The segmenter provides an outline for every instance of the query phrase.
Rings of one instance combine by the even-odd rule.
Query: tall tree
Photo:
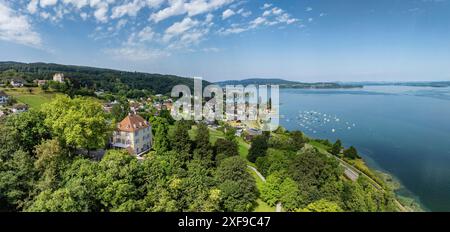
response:
[[[120,122],[122,120],[128,115],[130,111],[130,107],[127,99],[125,98],[120,98],[118,102],[118,104],[114,104],[111,110],[111,114],[116,122]]]
[[[225,138],[230,141],[236,142],[236,129],[231,126],[227,124],[225,126]]]
[[[352,146],[348,148],[349,149],[344,150],[344,157],[351,159],[358,159],[362,158],[358,155],[357,149]]]
[[[43,140],[50,138],[50,132],[46,125],[44,125],[45,115],[37,110],[32,110],[19,114],[14,114],[7,118],[5,125],[8,129],[10,135],[14,137],[16,143],[20,145],[26,152],[32,153],[36,145],[37,145]]]
[[[266,136],[260,135],[258,136],[256,136],[252,141],[251,148],[250,146],[249,152],[247,157],[249,161],[253,163],[260,157],[264,157],[266,154],[268,147],[268,140]]]
[[[262,185],[261,192],[261,197],[263,201],[264,201],[271,206],[274,206],[279,202],[281,194],[280,191],[280,186],[282,182],[281,176],[277,173],[273,173],[267,177],[266,182]]]
[[[40,173],[40,180],[38,186],[40,190],[52,189],[56,188],[59,182],[66,165],[68,165],[69,162],[67,153],[62,149],[60,145],[58,140],[54,139],[45,141],[36,147],[36,153],[37,159],[34,164],[36,168]]]
[[[285,210],[291,211],[297,208],[302,200],[301,198],[301,194],[297,183],[293,180],[288,177],[283,180],[283,181],[280,186],[280,201],[282,205]]]
[[[53,135],[56,135],[63,142],[69,146],[74,147],[87,149],[88,150],[102,148],[106,145],[113,125],[107,123],[107,117],[102,108],[101,104],[93,100],[86,98],[79,98],[71,99],[67,97],[57,97],[57,98],[43,107],[43,112],[46,114],[45,125],[51,129]]]
[[[209,130],[206,124],[204,123],[199,123],[197,127],[197,132],[195,136],[195,140],[196,146],[194,153],[194,158],[201,160],[208,163],[212,161],[212,148],[209,139],[210,139]]]
[[[290,135],[290,143],[293,148],[297,150],[302,149],[304,145],[306,141],[305,142],[305,138],[302,132],[298,131],[292,131]]]
[[[25,152],[21,150],[18,150],[12,154],[11,159],[7,160],[8,161],[2,160],[0,163],[0,210],[21,210],[29,200],[30,194],[34,188],[36,172],[33,166],[34,159]]]
[[[220,183],[219,188],[221,192],[221,204],[224,211],[236,211],[240,212],[253,210],[255,202],[259,194],[256,185],[255,180],[248,171],[245,160],[238,156],[234,156],[223,160],[217,170],[216,177],[219,183]]]
[[[238,146],[235,142],[226,139],[220,138],[216,140],[215,144],[216,158],[215,156],[216,161],[219,161],[225,158],[226,158],[239,155]]]
[[[338,139],[333,145],[330,152],[334,155],[337,156],[341,153],[342,145],[341,141]]]
[[[153,147],[154,150],[159,153],[162,153],[169,150],[169,139],[168,134],[169,126],[166,118],[156,117],[152,120],[152,127],[154,132]]]
[[[175,122],[175,125],[171,135],[171,141],[172,149],[180,153],[187,154],[189,154],[191,146],[191,142],[190,144],[188,129],[189,130],[187,121],[181,120]],[[189,160],[189,157],[185,157],[188,158]]]
[[[333,202],[323,199],[316,201],[307,205],[308,206],[303,209],[297,211],[301,212],[343,212],[343,211],[337,203]]]

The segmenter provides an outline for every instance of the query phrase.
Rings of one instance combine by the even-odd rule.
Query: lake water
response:
[[[328,139],[333,142],[339,138],[345,146],[355,145],[370,167],[390,173],[398,179],[405,188],[400,194],[416,198],[427,209],[433,211],[450,211],[450,88],[415,87],[393,86],[370,86],[360,89],[324,90],[280,89],[280,113],[282,118],[279,123],[290,130],[298,129],[312,137]]]

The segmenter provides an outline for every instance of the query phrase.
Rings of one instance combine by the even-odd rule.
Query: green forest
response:
[[[28,85],[33,85],[33,80],[51,80],[55,73],[64,73],[65,77],[70,80],[70,85],[66,87],[66,94],[71,92],[67,90],[78,91],[72,95],[93,95],[93,91],[104,91],[108,93],[118,94],[134,98],[147,96],[150,94],[168,94],[174,85],[186,85],[193,89],[193,82],[192,78],[188,78],[172,75],[152,74],[137,72],[130,72],[107,69],[79,66],[66,65],[42,63],[34,63],[0,62],[0,82],[7,82],[12,79],[17,78],[25,80]],[[209,83],[204,81],[204,87]]]

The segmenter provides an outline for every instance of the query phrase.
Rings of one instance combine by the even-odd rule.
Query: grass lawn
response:
[[[311,141],[308,143],[319,150],[319,152],[320,152],[324,154],[331,154],[328,151],[329,147],[319,142],[315,141]]]
[[[5,92],[7,94],[17,99],[18,102],[23,103],[28,105],[32,108],[38,109],[40,108],[42,104],[49,102],[53,99],[53,97],[57,95],[56,93],[48,93],[44,92],[39,88],[2,88],[1,90]],[[29,89],[33,90],[30,93]]]
[[[21,96],[17,96],[16,98],[19,102],[24,103],[28,105],[32,108],[38,109],[42,106],[41,105],[50,101],[51,101],[51,98],[49,97],[44,96],[40,95],[19,95]]]

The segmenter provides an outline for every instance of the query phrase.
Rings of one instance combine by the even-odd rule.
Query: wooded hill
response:
[[[12,78],[21,78],[30,83],[37,79],[50,80],[55,73],[62,73],[71,80],[74,87],[83,87],[94,90],[101,90],[116,93],[121,91],[136,90],[148,90],[157,93],[165,94],[170,93],[172,87],[179,84],[188,86],[193,90],[193,79],[189,78],[170,75],[154,74],[138,72],[131,72],[108,69],[82,66],[65,65],[48,63],[30,63],[8,62],[0,62],[0,78],[2,82]],[[204,81],[204,86],[210,83]]]

